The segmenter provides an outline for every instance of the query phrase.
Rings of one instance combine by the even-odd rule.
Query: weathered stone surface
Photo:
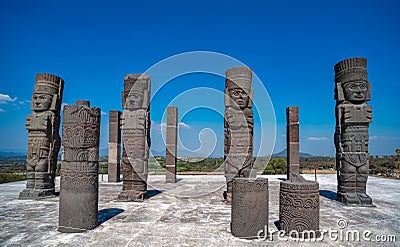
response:
[[[364,206],[372,206],[372,200],[366,193],[366,187],[369,171],[368,134],[369,125],[372,120],[372,108],[366,104],[370,99],[370,86],[366,69],[367,63],[367,59],[363,58],[352,58],[341,61],[335,65],[335,94],[336,106],[335,110],[336,120],[335,143],[336,151],[336,164],[338,175],[338,186],[337,199],[345,205]]]
[[[118,199],[124,201],[142,201],[146,198],[147,190],[147,174],[150,143],[150,76],[146,74],[127,74],[124,79],[124,91],[122,92],[123,108],[124,108],[122,125],[123,145],[122,163],[123,169],[123,191],[118,195]]]
[[[280,204],[279,211],[280,229],[285,231],[286,234],[291,235],[300,234],[302,237],[305,231],[315,231],[316,235],[318,235],[319,227],[319,184],[311,181],[296,182],[288,181],[280,182],[280,189],[279,202]],[[304,237],[311,237],[306,234]],[[291,233],[291,231],[295,231],[296,233]]]
[[[62,232],[80,232],[95,228],[98,224],[98,162],[99,152],[100,120],[101,112],[99,108],[94,107],[90,108],[90,101],[77,100],[76,105],[65,105],[63,113],[63,138],[62,143],[65,155],[61,168],[60,189],[59,222],[58,230]]]
[[[337,174],[318,174],[320,197],[320,232],[329,230],[342,231],[337,227],[338,220],[347,220],[348,226],[342,230],[344,239],[347,231],[360,231],[360,242],[339,240],[336,234],[334,239],[326,232],[322,240],[307,242],[296,240],[278,238],[276,222],[279,218],[279,191],[280,183],[287,175],[261,175],[268,178],[269,202],[269,220],[268,229],[273,235],[273,239],[264,241],[240,239],[232,235],[230,229],[231,206],[225,204],[220,195],[225,190],[226,182],[224,175],[209,175],[205,177],[196,175],[179,175],[182,180],[178,183],[165,183],[165,175],[149,175],[149,190],[163,191],[142,203],[128,203],[116,201],[114,196],[121,191],[121,185],[116,183],[108,183],[106,174],[103,182],[99,180],[99,222],[102,226],[83,233],[60,234],[57,230],[58,218],[59,198],[55,197],[40,201],[26,200],[17,200],[16,195],[25,187],[26,181],[0,184],[0,242],[2,246],[84,246],[88,245],[103,246],[217,246],[272,246],[276,247],[297,246],[329,247],[338,245],[371,247],[382,246],[395,246],[400,237],[400,211],[397,207],[400,203],[400,180],[375,177],[370,177],[368,183],[368,194],[374,198],[375,207],[362,208],[362,210],[353,210],[336,202]],[[396,242],[379,243],[362,239],[362,233],[367,230],[373,233],[369,236],[374,241],[376,236],[396,235]],[[314,174],[303,174],[305,179],[314,179]],[[56,193],[59,189],[59,177],[56,177]],[[259,237],[264,237],[264,231]],[[192,196],[200,194],[204,196]]]
[[[231,213],[231,232],[235,237],[246,238],[257,238],[259,230],[268,231],[268,219],[269,211],[268,202],[269,204],[268,195],[268,178],[262,178],[252,179],[246,178],[233,178],[233,185],[232,202]]]
[[[26,125],[28,132],[28,146],[27,163],[26,167],[27,171],[27,180],[26,189],[20,192],[19,199],[38,199],[49,196],[55,195],[54,184],[55,174],[58,154],[61,143],[61,139],[59,135],[60,117],[60,113],[64,83],[63,79],[57,76],[45,73],[36,75],[36,83],[34,87],[34,92],[32,96],[31,110],[35,111],[31,115],[27,116]]]
[[[109,138],[108,161],[108,176],[109,182],[120,182],[120,161],[121,139],[121,112],[117,110],[111,110],[109,113]]]
[[[287,127],[287,131],[286,135],[287,139],[287,179],[292,181],[292,174],[299,175],[299,127],[298,106],[290,106],[286,109]]]
[[[253,125],[254,127],[252,104],[253,97],[252,82],[252,72],[250,68],[246,67],[236,67],[226,70],[225,96],[225,102],[224,125],[225,129],[224,150],[224,165],[227,188],[225,199],[228,204],[231,200],[233,178],[238,177],[248,177],[250,176],[253,163],[252,159],[253,149]]]
[[[177,142],[178,120],[178,108],[170,105],[167,109],[167,117],[166,140],[166,183],[176,183],[176,174],[177,152]]]

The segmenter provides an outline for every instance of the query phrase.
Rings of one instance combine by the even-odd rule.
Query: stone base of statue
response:
[[[25,200],[26,199],[32,199],[34,200],[47,198],[51,197],[55,197],[55,191],[54,187],[53,189],[25,189],[19,193],[19,199]]]
[[[121,181],[120,176],[120,164],[113,164],[109,163],[108,166],[108,182],[119,182]]]
[[[176,183],[176,166],[174,165],[167,165],[166,168],[166,183]]]
[[[268,205],[269,201],[268,196],[268,179],[264,178],[253,179],[245,178],[233,178],[232,191],[231,224],[231,232],[235,237],[251,239],[258,238],[258,231],[268,231],[268,220],[269,210]]]
[[[372,202],[372,198],[365,193],[346,193],[338,192],[337,195],[337,200],[343,204],[347,206],[359,206],[370,207],[374,207],[373,203]]]
[[[146,198],[147,200],[147,191],[135,191],[130,190],[126,191],[122,191],[118,196],[118,201],[126,201],[143,202]]]
[[[280,230],[285,231],[286,235],[303,238],[319,237],[319,185],[317,182],[309,181],[285,181],[280,183],[280,206],[279,210]]]

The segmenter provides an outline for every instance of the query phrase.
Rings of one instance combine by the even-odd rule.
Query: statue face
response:
[[[143,92],[133,91],[132,90],[129,94],[129,95],[126,100],[125,107],[127,109],[132,110],[139,109],[143,108],[143,102],[144,96]]]
[[[238,107],[242,109],[246,108],[248,106],[249,98],[249,97],[246,91],[241,88],[235,88],[237,89],[233,89],[229,90],[229,94],[230,98],[234,100]]]
[[[354,103],[362,103],[366,101],[366,99],[368,87],[367,83],[363,81],[353,81],[355,82],[350,82],[345,84],[343,88],[344,96],[347,101]]]
[[[44,111],[49,110],[52,102],[52,96],[47,94],[39,93],[34,93],[32,97],[32,103],[34,112],[35,111]]]

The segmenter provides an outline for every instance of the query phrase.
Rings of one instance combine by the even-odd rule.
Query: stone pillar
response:
[[[109,135],[108,158],[108,182],[120,182],[120,161],[121,139],[121,123],[120,125],[121,112],[117,110],[110,110],[109,113]]]
[[[286,112],[287,116],[287,144],[288,180],[280,183],[280,204],[279,208],[280,230],[285,231],[286,235],[290,235],[294,237],[311,238],[319,236],[319,185],[317,182],[307,181],[299,174],[299,125],[298,106],[292,106],[287,108]],[[315,235],[309,234],[304,231],[312,231]]]
[[[26,189],[20,192],[19,199],[38,199],[49,196],[55,196],[55,175],[58,155],[61,143],[61,139],[59,135],[60,117],[60,113],[64,83],[63,79],[54,75],[42,73],[36,75],[36,83],[34,87],[34,92],[32,96],[31,110],[35,111],[32,114],[27,116],[26,125],[28,132],[28,146],[27,163],[26,167],[27,171],[27,182]]]
[[[118,199],[122,201],[143,201],[147,195],[148,157],[149,159],[150,137],[150,76],[146,74],[127,74],[124,79],[124,90],[122,94],[122,100],[124,109],[122,126],[123,142],[122,164],[123,168],[123,191],[119,194]]]
[[[338,176],[338,186],[337,199],[345,205],[364,206],[372,206],[372,200],[366,193],[366,187],[369,171],[369,165],[370,155],[368,151],[369,130],[369,125],[372,121],[372,108],[366,104],[370,99],[370,86],[366,69],[367,63],[367,59],[363,58],[350,58],[337,63],[334,68],[335,72],[335,95],[336,105],[335,109],[336,121],[335,141],[336,153],[336,165]]]
[[[227,188],[225,200],[229,204],[231,200],[233,178],[238,177],[248,177],[250,176],[253,164],[252,156],[253,150],[253,118],[252,101],[253,97],[252,82],[252,72],[250,68],[246,67],[236,67],[226,70],[225,96],[225,111],[224,115],[225,138],[224,142],[225,146],[224,151],[224,165]]]
[[[63,145],[65,156],[61,167],[60,190],[59,217],[59,225],[58,230],[61,232],[81,232],[95,228],[98,224],[98,170],[100,127],[100,120],[101,112],[99,108],[94,107],[90,108],[90,101],[77,100],[76,105],[65,105],[63,113],[63,126],[62,130],[63,140]]]
[[[166,183],[176,183],[176,174],[177,152],[177,141],[178,119],[178,111],[177,107],[171,106],[167,108],[167,117],[166,140]]]
[[[235,237],[246,238],[257,238],[258,232],[262,229],[266,235],[268,231],[268,221],[269,209],[268,205],[269,201],[268,196],[268,179],[266,178],[251,179],[247,178],[233,178],[233,185],[232,202],[231,213],[231,232]]]
[[[290,177],[294,174],[299,175],[299,125],[298,110],[298,106],[291,106],[286,109],[287,127],[287,131],[286,135],[287,139],[287,179],[289,180],[293,179]]]
[[[319,236],[319,186],[318,182],[308,181],[299,182],[285,181],[280,183],[280,195],[279,200],[280,206],[279,210],[280,230],[284,230],[286,234],[294,237],[298,236],[306,238],[312,238],[314,235],[309,235],[308,231],[315,231],[315,236]],[[295,231],[295,233],[290,231]]]

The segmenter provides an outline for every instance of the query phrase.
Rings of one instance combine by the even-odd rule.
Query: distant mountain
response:
[[[286,157],[287,155],[287,150],[285,149],[277,153],[272,154],[272,157]],[[301,158],[302,157],[307,158],[311,157],[315,157],[317,156],[307,153],[300,152],[299,154]]]

